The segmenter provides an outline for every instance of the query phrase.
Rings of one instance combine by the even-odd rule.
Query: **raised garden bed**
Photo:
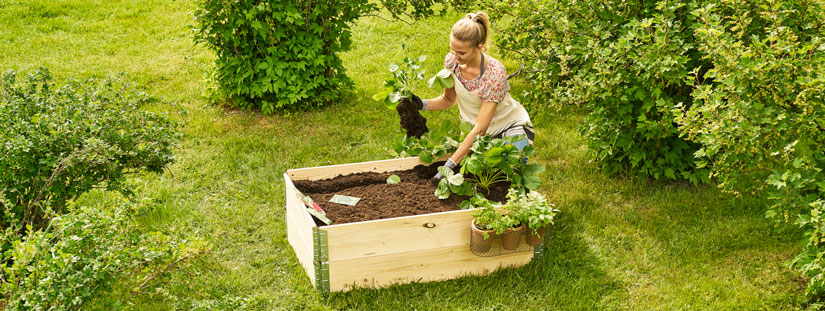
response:
[[[287,231],[289,242],[313,284],[319,291],[345,291],[360,287],[384,287],[394,284],[445,280],[467,275],[484,275],[503,267],[522,266],[543,252],[543,245],[521,248],[515,252],[503,253],[498,256],[482,257],[472,253],[470,247],[472,210],[459,210],[460,199],[444,202],[434,201],[437,206],[426,207],[444,211],[412,215],[427,210],[414,206],[409,206],[410,216],[382,218],[380,208],[372,208],[377,212],[371,217],[380,219],[338,224],[332,203],[322,206],[333,221],[332,225],[320,226],[307,211],[306,206],[296,192],[295,183],[307,185],[302,181],[316,181],[334,178],[338,176],[366,172],[383,173],[410,169],[422,164],[418,157],[289,170],[285,174]],[[352,188],[342,188],[336,193],[357,196]],[[320,204],[326,203],[330,198],[315,195],[314,199]],[[430,196],[434,197],[435,186],[430,186]],[[420,171],[422,177],[431,172]],[[389,191],[385,196],[398,195]]]

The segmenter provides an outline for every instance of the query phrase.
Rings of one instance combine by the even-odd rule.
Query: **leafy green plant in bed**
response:
[[[441,199],[449,198],[449,192],[461,195],[481,194],[481,190],[488,194],[491,186],[496,183],[510,181],[510,187],[519,193],[524,193],[540,188],[541,180],[537,175],[544,171],[544,167],[540,164],[526,163],[523,159],[528,157],[534,153],[532,146],[525,146],[521,152],[512,143],[521,140],[524,136],[515,136],[499,138],[492,138],[486,135],[476,137],[470,152],[461,162],[460,173],[455,173],[448,169],[439,168],[439,172],[446,177],[439,181],[438,188],[435,194]],[[447,176],[461,176],[461,178],[447,178]],[[473,204],[462,204],[463,209]]]
[[[398,135],[395,139],[392,145],[392,149],[395,154],[401,157],[414,156],[418,156],[422,162],[430,164],[440,157],[453,153],[457,148],[466,135],[472,128],[472,124],[463,121],[460,125],[456,122],[451,120],[444,120],[438,128],[434,128],[420,137],[422,138],[417,138],[405,135]]]
[[[473,174],[467,180],[475,186],[476,190],[481,189],[488,191],[491,185],[498,182],[510,181],[510,187],[521,193],[538,189],[541,184],[541,179],[536,175],[544,171],[544,167],[539,164],[527,164],[523,159],[532,155],[534,151],[532,146],[525,146],[521,152],[511,143],[524,139],[523,135],[498,138],[492,138],[487,135],[476,137],[470,152],[461,162],[461,174]]]

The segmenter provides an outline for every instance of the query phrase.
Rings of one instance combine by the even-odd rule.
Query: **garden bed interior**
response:
[[[459,210],[460,198],[453,196],[447,200],[438,200],[434,194],[436,186],[430,179],[436,172],[437,165],[426,166],[415,157],[388,160],[289,170],[285,174],[287,231],[289,242],[314,286],[321,291],[345,291],[360,287],[384,287],[394,284],[443,280],[469,275],[483,275],[502,267],[524,265],[543,250],[543,245],[524,251],[489,257],[476,256],[469,250],[472,210]],[[296,187],[303,193],[309,196],[326,211],[333,224],[327,225],[316,221],[307,211],[305,205],[296,192]],[[355,207],[328,202],[335,193],[362,198]],[[400,175],[402,183],[389,185],[384,181],[392,174]],[[506,187],[493,196],[506,195]]]

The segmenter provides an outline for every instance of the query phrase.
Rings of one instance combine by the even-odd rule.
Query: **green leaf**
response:
[[[523,175],[529,176],[536,175],[542,173],[545,169],[546,168],[542,165],[538,164],[526,164],[522,169],[521,171]]]
[[[536,176],[528,176],[524,178],[524,186],[527,188],[531,190],[537,190],[541,185],[541,179]]]
[[[391,91],[387,90],[375,94],[371,97],[375,100],[378,101],[383,101],[387,98]]]
[[[445,68],[443,69],[441,69],[436,75],[436,77],[443,79],[453,78],[451,76],[452,72],[449,70]]]
[[[430,152],[424,151],[418,155],[421,162],[429,164],[433,163],[434,159],[433,155]]]
[[[399,141],[394,141],[392,144],[392,148],[396,153],[400,154],[402,153],[404,149],[404,145],[403,142]]]
[[[446,179],[443,179],[439,181],[438,186],[435,192],[435,196],[436,195],[438,199],[445,199],[449,198],[450,194],[448,183]]]
[[[402,98],[401,93],[399,92],[392,92],[388,94],[388,98],[391,103],[395,103],[399,102]]]
[[[444,178],[447,179],[450,184],[458,186],[464,183],[464,178],[462,174],[453,174],[452,176],[446,177]]]
[[[440,174],[446,178],[451,176],[455,174],[451,169],[444,166],[441,166],[437,168],[437,170]]]
[[[401,182],[401,178],[397,175],[392,175],[388,177],[386,181],[387,184],[396,184]]]
[[[427,87],[435,89],[440,87],[438,79],[437,81],[437,76],[432,76],[427,82]]]
[[[474,127],[473,124],[465,121],[462,121],[462,122],[459,127],[460,127],[460,131],[464,134],[466,134],[470,132],[473,128]]]
[[[504,148],[500,147],[495,147],[488,150],[485,154],[485,161],[491,165],[495,165],[501,162],[504,158],[505,157],[501,154],[506,150]]]
[[[482,162],[476,159],[471,159],[466,163],[466,167],[469,172],[474,175],[479,175],[483,169],[483,166]]]

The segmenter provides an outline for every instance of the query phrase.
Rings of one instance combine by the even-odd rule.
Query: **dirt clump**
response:
[[[405,98],[395,107],[399,115],[401,127],[407,132],[407,136],[419,138],[425,133],[429,131],[426,123],[427,119],[420,114],[417,106],[409,98]]]

